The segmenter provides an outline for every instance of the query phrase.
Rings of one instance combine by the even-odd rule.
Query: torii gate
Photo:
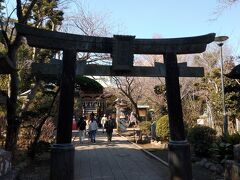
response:
[[[213,42],[215,37],[214,33],[201,36],[180,38],[164,39],[135,39],[135,36],[128,36],[114,35],[113,38],[88,36],[78,35],[56,32],[33,28],[22,24],[16,24],[16,28],[19,33],[27,38],[27,41],[30,46],[49,49],[59,50],[63,50],[63,67],[55,65],[48,64],[48,66],[39,64],[33,64],[33,72],[40,74],[55,74],[62,73],[60,99],[57,133],[57,142],[52,146],[51,161],[51,169],[50,178],[53,180],[66,179],[70,180],[74,178],[74,148],[71,142],[72,131],[71,129],[73,113],[74,85],[75,74],[83,75],[114,76],[132,76],[165,77],[167,94],[167,99],[170,131],[169,152],[169,165],[172,179],[192,180],[192,173],[190,153],[190,147],[185,137],[179,83],[179,77],[200,77],[204,75],[203,67],[187,67],[186,63],[180,64],[177,63],[177,54],[201,53],[205,51],[207,44]],[[79,64],[75,70],[76,52],[86,52],[111,53],[112,59],[112,66],[92,65],[87,65]],[[137,67],[133,66],[133,54],[162,54],[164,58],[164,64],[156,63],[154,67]]]

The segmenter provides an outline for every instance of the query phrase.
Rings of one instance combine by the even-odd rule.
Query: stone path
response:
[[[84,144],[79,144],[77,137],[74,142],[75,148],[75,180],[135,180],[165,180],[169,179],[169,172],[168,168],[153,158],[147,155],[125,139],[115,134],[114,134],[112,142],[107,142],[106,134],[98,131],[97,139],[95,144],[89,142],[86,138]]]

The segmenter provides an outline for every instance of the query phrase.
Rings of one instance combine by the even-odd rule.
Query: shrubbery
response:
[[[142,134],[149,135],[151,130],[151,122],[149,121],[143,121],[139,123],[139,127],[142,133]]]
[[[219,137],[216,142],[213,143],[211,149],[210,147],[211,156],[211,160],[217,163],[225,164],[226,160],[232,160],[233,158],[233,146],[240,143],[240,134],[236,133],[231,135],[221,136]]]
[[[160,140],[168,140],[169,136],[169,123],[168,116],[166,115],[164,116],[163,116],[159,119],[157,120],[156,125],[156,135],[159,139],[160,137]]]
[[[202,157],[208,157],[210,156],[210,152],[209,149],[210,149],[213,142],[215,141],[216,137],[216,131],[210,127],[197,125],[197,126],[194,127],[189,129],[188,134],[188,139],[193,148],[194,151],[197,156]]]

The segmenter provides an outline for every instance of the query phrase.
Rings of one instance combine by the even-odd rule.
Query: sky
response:
[[[228,36],[229,38],[225,44],[231,48],[233,54],[240,55],[240,23],[238,20],[240,17],[240,3],[237,3],[230,7],[223,10],[221,10],[219,0],[203,0],[199,1],[189,0],[85,0],[84,3],[88,5],[89,10],[104,14],[105,12],[108,16],[109,22],[117,23],[120,28],[120,33],[123,34],[134,35],[138,38],[152,38],[158,36],[165,38],[196,36],[211,33],[216,33],[217,36]],[[215,12],[218,12],[218,16]],[[119,29],[117,32],[119,35]]]
[[[238,20],[240,17],[240,0],[232,6],[221,10],[219,1],[224,1],[222,0],[144,0],[74,0],[80,2],[91,11],[101,14],[107,14],[105,21],[117,28],[113,29],[112,34],[121,34],[134,35],[138,38],[151,38],[155,37],[168,38],[183,37],[196,36],[211,33],[216,33],[217,36],[228,36],[229,38],[225,44],[229,47],[234,55],[240,55],[240,23]],[[10,0],[9,6],[14,7],[15,1]],[[74,5],[69,3],[70,9],[74,9]],[[218,15],[214,13],[218,11]]]

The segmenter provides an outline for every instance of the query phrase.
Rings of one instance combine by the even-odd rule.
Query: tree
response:
[[[117,87],[124,96],[127,97],[133,106],[134,111],[135,109],[136,115],[136,117],[139,121],[139,112],[137,107],[139,99],[140,99],[143,93],[143,91],[142,87],[140,83],[136,78],[132,77],[113,77],[113,78],[115,82]]]
[[[201,103],[202,103],[201,107],[206,111],[208,108],[210,118],[213,122],[213,126],[219,133],[219,130],[223,131],[222,127],[223,125],[222,103],[221,90],[222,92],[221,85],[221,78],[220,80],[221,74],[219,64],[218,62],[219,58],[219,54],[218,50],[213,49],[200,55],[196,55],[194,59],[196,63],[205,68],[206,72],[205,76],[199,81],[195,83],[195,94],[197,98],[202,100]],[[236,80],[232,80],[225,77],[225,84],[224,82],[225,90],[225,104],[229,120],[234,121],[237,116],[238,118],[239,104],[239,85]],[[229,52],[225,52],[227,58],[224,62],[224,74],[230,71],[234,66],[234,59]]]
[[[104,14],[97,13],[88,9],[83,3],[80,3],[76,2],[75,5],[76,11],[74,15],[68,16],[66,17],[63,25],[62,30],[63,31],[70,33],[74,33],[91,36],[107,36],[111,35],[110,31],[112,30],[112,26],[110,25],[106,19],[107,16]],[[86,63],[96,63],[100,62],[102,64],[111,64],[111,59],[109,54],[97,53],[84,53],[82,52],[77,54],[77,60],[83,60],[88,62]]]
[[[19,67],[18,50],[22,43],[22,36],[17,32],[15,30],[13,22],[17,22],[23,24],[33,24],[38,25],[42,27],[48,23],[49,27],[53,27],[55,20],[54,15],[59,16],[61,13],[54,14],[57,6],[58,2],[57,0],[51,1],[26,0],[24,3],[20,0],[16,0],[16,11],[17,19],[15,20],[10,17],[4,18],[6,22],[1,24],[1,27],[3,38],[2,42],[6,50],[6,55],[8,58],[11,65],[15,70],[11,72],[10,76],[9,89],[9,95],[7,103],[7,131],[6,142],[5,146],[6,150],[13,151],[16,149],[16,146],[19,129],[21,122],[19,118],[19,114],[17,102],[17,98],[19,90],[19,84],[20,80],[19,78],[19,74],[17,70]],[[35,18],[42,15],[46,17],[46,13],[49,13],[48,19],[40,18]],[[51,7],[46,11],[44,11],[43,5],[48,5]],[[36,11],[44,12],[42,14]],[[9,14],[12,15],[13,13]],[[49,23],[51,21],[52,23]]]
[[[20,121],[17,117],[17,104],[18,86],[19,82],[18,78],[18,74],[16,70],[10,74],[9,96],[7,102],[7,131],[6,142],[5,146],[6,150],[12,151],[14,150],[16,146],[18,133],[20,122]],[[22,37],[16,32],[13,35],[14,27],[10,24],[9,19],[8,17],[6,24],[8,24],[4,27],[2,23],[2,33],[4,38],[2,42],[7,50],[6,54],[9,59],[11,64],[14,68],[15,69],[17,69],[17,51],[21,44]],[[34,5],[36,4],[37,0],[35,0],[31,1],[28,7],[25,12],[24,14],[23,11],[22,5],[20,0],[17,0],[16,3],[17,19],[18,17],[17,22],[24,24],[27,24],[27,21],[30,16],[32,10]],[[11,26],[13,27],[8,27]]]

